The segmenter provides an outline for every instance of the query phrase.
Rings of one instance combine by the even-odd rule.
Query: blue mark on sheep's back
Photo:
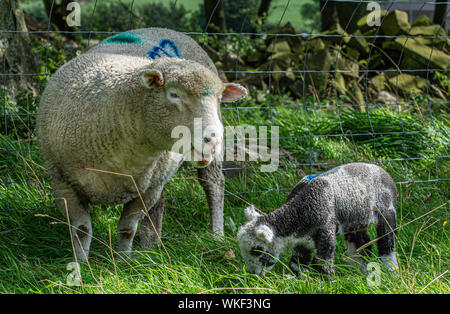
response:
[[[172,40],[168,39],[162,39],[159,44],[158,46],[153,46],[152,50],[150,50],[147,54],[151,59],[155,59],[161,57],[162,57],[161,53],[168,57],[176,57],[181,58],[178,48],[174,42]],[[169,47],[170,51],[167,51]]]
[[[139,37],[131,33],[121,33],[108,38],[103,42],[107,43],[122,44],[141,44],[143,40]]]

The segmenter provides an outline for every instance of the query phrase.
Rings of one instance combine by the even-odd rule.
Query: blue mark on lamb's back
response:
[[[153,46],[153,47],[147,54],[149,58],[154,59],[161,57],[162,57],[161,53],[168,57],[176,57],[181,58],[178,48],[174,42],[172,40],[168,39],[162,39],[159,44],[158,46]]]
[[[327,171],[313,175],[311,174],[306,175],[305,178],[307,179],[308,183],[312,181],[314,179],[321,175],[335,171],[339,168],[341,167],[337,167],[332,169],[331,169]]]
[[[134,34],[130,33],[120,33],[118,34],[108,38],[104,41],[105,43],[124,44],[140,44],[142,43],[142,39]]]
[[[315,178],[321,175],[323,173],[318,173],[320,174],[312,175],[310,174],[306,176],[306,177],[308,181],[309,182],[310,182]]]

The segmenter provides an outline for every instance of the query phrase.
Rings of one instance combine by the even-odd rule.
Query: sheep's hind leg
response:
[[[160,240],[162,227],[162,221],[164,210],[164,193],[163,191],[160,198],[157,202],[145,215],[141,220],[140,229],[140,235],[141,247],[148,248],[155,245],[158,245]]]
[[[53,179],[52,184],[56,201],[59,209],[67,220],[67,213],[68,215],[68,222],[71,228],[71,232],[74,252],[75,256],[78,261],[88,261],[89,251],[92,235],[92,226],[89,211],[89,207],[88,202],[81,197],[68,185],[62,181],[57,179]]]
[[[368,246],[362,249],[360,254],[356,251],[371,240],[366,230],[360,230],[362,231],[353,232],[343,235],[347,245],[347,254],[350,260],[351,264],[359,266],[360,270],[364,273],[367,271],[365,262],[363,258],[370,256],[371,246]]]
[[[396,231],[395,212],[389,217],[387,217],[386,221],[380,219],[376,229],[379,239],[377,242],[379,257],[383,264],[391,271],[395,271],[399,269],[398,263],[395,250],[396,235],[397,235]]]
[[[124,209],[118,224],[118,251],[127,254],[132,250],[132,246],[134,237],[137,229],[139,220],[146,214],[146,209],[153,207],[160,198],[161,194],[161,190],[157,189],[148,189],[142,196],[144,203],[144,205],[139,197],[138,197],[124,205]]]

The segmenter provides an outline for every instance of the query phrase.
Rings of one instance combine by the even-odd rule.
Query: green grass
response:
[[[377,133],[394,132],[374,139],[369,136],[327,136],[309,137],[309,135],[352,134],[368,133],[371,129],[367,113],[340,107],[340,116],[334,107],[312,108],[305,109],[301,103],[274,97],[269,104],[277,109],[266,110],[268,103],[256,104],[251,100],[239,104],[253,109],[232,109],[223,111],[225,125],[234,125],[238,122],[256,125],[280,125],[280,136],[301,137],[280,140],[281,147],[291,152],[300,166],[295,168],[292,161],[282,160],[283,167],[272,173],[262,173],[257,169],[247,169],[234,178],[227,178],[225,208],[225,237],[220,241],[213,238],[208,230],[209,212],[203,193],[194,173],[177,174],[167,188],[167,196],[175,198],[167,200],[162,239],[164,246],[148,250],[141,248],[136,236],[133,257],[125,263],[116,255],[116,229],[122,206],[96,206],[92,208],[94,235],[89,263],[81,264],[82,286],[71,286],[66,283],[71,270],[66,267],[73,259],[68,229],[62,215],[56,210],[46,172],[35,142],[21,141],[14,132],[8,138],[0,135],[0,147],[7,147],[9,151],[0,153],[0,209],[12,209],[8,212],[0,211],[0,293],[355,293],[450,293],[448,267],[450,260],[450,245],[448,229],[449,211],[449,181],[398,184],[398,252],[400,271],[392,274],[382,268],[380,286],[368,286],[367,276],[345,262],[345,247],[342,238],[338,239],[335,262],[338,269],[334,281],[324,280],[312,271],[305,272],[300,278],[294,277],[287,266],[290,252],[285,252],[272,272],[260,277],[247,273],[235,239],[237,229],[244,221],[243,208],[250,203],[267,213],[281,205],[290,189],[302,176],[297,170],[309,173],[328,169],[344,160],[377,160],[398,181],[423,180],[436,179],[436,168],[439,178],[450,178],[448,158],[436,159],[432,156],[448,156],[448,108],[434,107],[433,116],[426,114],[426,108],[370,108],[371,125]],[[331,165],[301,166],[311,162],[327,162]],[[397,130],[416,131],[420,133],[397,135]],[[376,246],[370,259],[376,262]],[[256,192],[276,189],[278,185],[283,191]],[[15,128],[27,130],[16,121]],[[23,212],[22,208],[38,208]],[[403,160],[405,157],[417,157],[412,160]],[[315,105],[307,99],[306,105]]]
[[[135,243],[137,251],[127,263],[121,262],[115,252],[111,253],[110,243],[115,243],[115,229],[121,208],[94,207],[93,214],[95,240],[92,245],[90,263],[82,265],[82,287],[67,286],[67,264],[73,261],[67,227],[61,220],[62,216],[53,209],[2,214],[0,222],[0,291],[4,293],[166,293],[252,292],[261,293],[449,293],[448,275],[444,275],[437,280],[432,281],[448,270],[450,246],[445,223],[448,219],[448,208],[441,208],[431,213],[427,213],[446,202],[445,185],[441,184],[415,184],[407,186],[399,186],[400,194],[398,205],[399,220],[398,249],[401,271],[395,274],[383,272],[381,285],[377,287],[367,286],[367,277],[343,262],[344,246],[340,238],[336,255],[337,274],[334,282],[325,281],[311,271],[300,278],[295,278],[285,265],[288,261],[287,253],[281,257],[281,261],[272,272],[262,278],[246,273],[235,240],[235,227],[228,221],[233,221],[237,225],[243,224],[242,209],[244,201],[228,196],[226,204],[226,238],[222,241],[214,241],[207,229],[208,218],[206,205],[202,199],[199,187],[196,195],[190,200],[185,199],[168,201],[164,223],[163,239],[168,255],[163,249],[143,250]],[[280,196],[274,193],[264,196],[261,203],[261,195],[250,195],[244,200],[257,204],[266,211],[280,204],[279,198],[285,197],[286,193]],[[237,255],[234,259],[228,259],[224,256],[230,249]],[[414,218],[425,214],[423,218],[409,224]]]

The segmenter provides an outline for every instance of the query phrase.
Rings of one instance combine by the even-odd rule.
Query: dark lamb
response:
[[[379,166],[363,163],[349,163],[315,176],[309,175],[303,178],[294,188],[283,205],[272,213],[265,215],[258,214],[253,205],[244,209],[248,222],[240,228],[237,236],[239,245],[248,270],[258,275],[272,269],[280,255],[289,244],[293,244],[293,251],[290,263],[290,267],[294,273],[299,273],[302,265],[312,264],[317,271],[330,275],[334,275],[334,253],[336,245],[336,236],[343,234],[347,245],[347,253],[351,259],[359,264],[362,271],[366,270],[362,256],[370,254],[370,246],[362,247],[370,241],[367,231],[368,225],[376,224],[378,253],[381,261],[391,271],[399,269],[395,251],[396,225],[396,205],[397,191],[395,183],[388,173]]]

